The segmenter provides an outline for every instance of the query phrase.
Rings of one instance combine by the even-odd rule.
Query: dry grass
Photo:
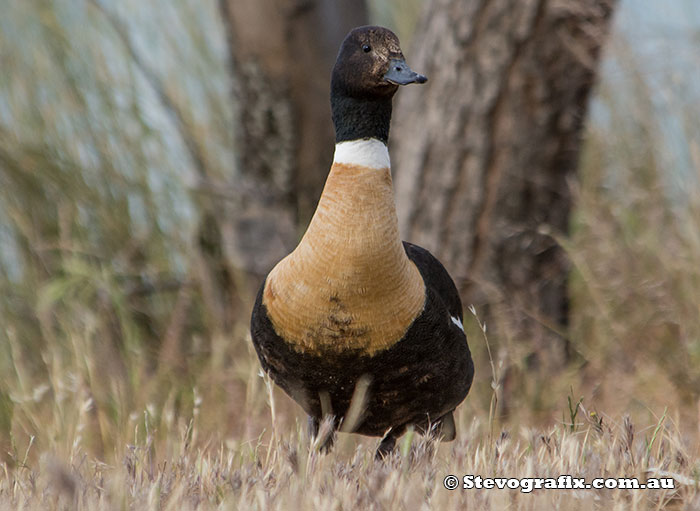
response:
[[[217,9],[189,2],[160,12],[173,34],[149,40],[155,55],[175,55],[174,61],[138,62],[111,21],[89,1],[77,12],[58,2],[51,4],[16,3],[0,20],[0,64],[11,73],[0,73],[0,341],[0,509],[453,509],[697,509],[700,442],[700,308],[700,129],[697,98],[682,79],[664,84],[664,97],[674,98],[661,111],[649,81],[621,40],[611,46],[618,77],[602,82],[596,104],[605,114],[588,131],[571,237],[559,240],[572,258],[572,364],[557,375],[543,374],[527,369],[528,342],[486,336],[474,314],[466,322],[478,372],[471,394],[457,412],[458,441],[443,445],[408,433],[394,456],[383,463],[372,459],[377,440],[341,434],[334,452],[323,456],[308,442],[300,409],[262,377],[246,329],[253,295],[239,276],[229,312],[217,300],[196,235],[204,207],[215,200],[194,183],[191,156],[183,147],[199,153],[208,176],[222,179],[231,158],[225,144],[232,129],[222,60],[210,22]],[[447,474],[513,477],[674,477],[675,490],[536,490],[528,494],[513,490],[445,490],[442,481]],[[673,145],[668,144],[666,116],[675,119]],[[152,66],[154,82],[143,75],[144,66]]]
[[[86,374],[72,364],[49,375],[49,388],[30,388],[27,396],[13,395],[15,432],[12,456],[5,462],[0,480],[0,509],[200,509],[440,509],[460,507],[487,509],[659,509],[669,504],[692,508],[700,504],[697,488],[698,467],[691,454],[700,437],[684,437],[672,416],[665,414],[640,430],[627,418],[594,414],[573,403],[565,412],[566,420],[544,430],[511,423],[500,426],[487,423],[487,412],[469,403],[458,410],[458,441],[442,445],[429,438],[408,434],[401,439],[397,452],[383,463],[372,459],[376,440],[341,434],[336,450],[324,456],[308,440],[296,409],[286,397],[271,389],[268,381],[257,373],[254,353],[239,353],[239,375],[232,369],[210,381],[203,377],[205,395],[196,389],[190,406],[178,406],[172,393],[161,406],[146,404],[142,410],[111,420],[91,397],[94,383],[85,381]],[[649,477],[674,477],[674,490],[534,490],[531,494],[513,490],[445,490],[443,480],[448,474],[490,477],[554,477],[567,474],[592,480],[597,477],[637,477],[642,483]],[[218,386],[246,388],[245,399],[217,398]],[[217,423],[224,412],[235,413],[221,429]],[[99,457],[94,455],[94,442],[101,442],[105,452]],[[90,359],[77,350],[72,356]],[[29,430],[38,435],[28,440]]]

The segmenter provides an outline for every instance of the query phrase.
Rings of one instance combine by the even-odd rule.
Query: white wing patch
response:
[[[457,317],[453,316],[451,316],[451,321],[463,332],[464,332],[464,328],[462,323]]]
[[[372,138],[366,139],[340,142],[335,145],[334,163],[363,166],[375,169],[379,169],[390,168],[390,160],[387,146],[379,140]]]

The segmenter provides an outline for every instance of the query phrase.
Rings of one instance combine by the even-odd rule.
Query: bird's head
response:
[[[378,26],[363,26],[354,29],[348,34],[342,44],[332,73],[331,88],[334,93],[347,97],[373,99],[391,97],[397,90],[399,85],[406,85],[412,83],[425,83],[428,78],[411,70],[405,61],[397,36],[391,30]]]

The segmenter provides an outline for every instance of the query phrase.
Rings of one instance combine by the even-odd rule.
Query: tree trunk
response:
[[[400,93],[392,136],[392,155],[400,224],[404,239],[423,245],[438,256],[455,277],[465,303],[485,307],[487,321],[498,326],[499,333],[520,342],[531,342],[532,361],[562,362],[566,356],[568,260],[555,238],[568,232],[571,203],[570,180],[575,177],[585,113],[600,54],[616,0],[435,0],[428,2],[408,59],[412,68],[429,76],[427,87],[410,87]]]
[[[332,159],[334,137],[328,96],[331,71],[340,43],[351,28],[367,23],[365,0],[348,0],[341,2],[330,0],[220,0],[221,11],[226,24],[230,51],[236,116],[237,192],[227,218],[234,219],[228,244],[237,267],[262,275],[295,246],[299,236],[299,226],[307,223],[315,207]]]

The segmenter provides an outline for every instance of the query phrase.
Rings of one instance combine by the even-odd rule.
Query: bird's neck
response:
[[[425,295],[424,283],[416,267],[407,257],[400,238],[393,194],[388,151],[384,143],[375,139],[341,142],[337,144],[334,160],[316,211],[302,240],[294,252],[278,264],[268,277],[264,300],[278,333],[310,349],[333,349],[338,342],[345,349],[359,349],[374,352],[387,347],[401,338],[410,324],[423,308]],[[324,335],[309,334],[315,328]],[[329,319],[329,311],[335,311]]]
[[[369,281],[375,277],[372,273],[381,273],[393,277],[398,269],[404,267],[407,258],[400,239],[394,199],[388,149],[384,142],[374,139],[348,141],[337,143],[333,163],[315,213],[300,246],[313,245],[323,249],[306,255],[310,257],[319,257],[318,264],[324,264],[322,259],[334,254],[334,265],[342,259],[341,268],[352,269],[353,275],[367,276]]]
[[[388,140],[392,109],[392,95],[377,97],[352,97],[332,90],[331,101],[332,116],[335,129],[337,143],[367,139],[375,139],[386,144]]]

